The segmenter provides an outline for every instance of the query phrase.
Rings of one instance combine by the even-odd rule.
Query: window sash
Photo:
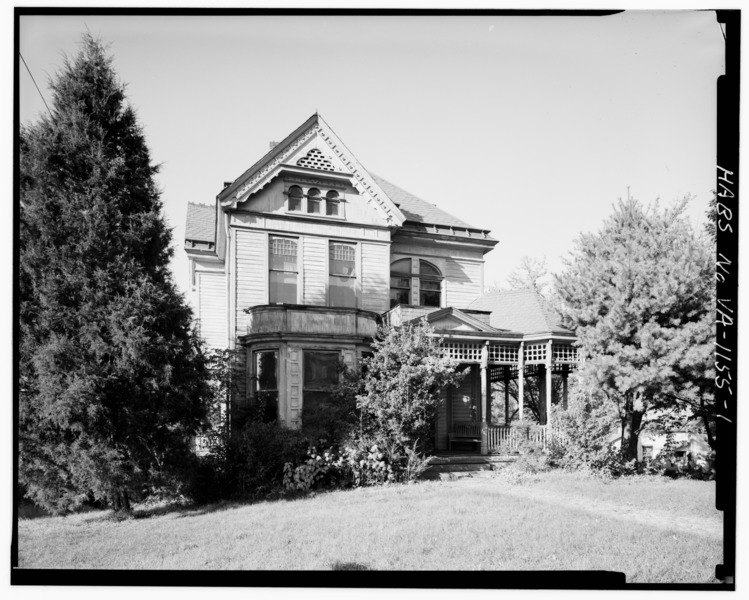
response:
[[[270,271],[269,278],[269,302],[274,303],[297,304],[297,273],[282,271]]]
[[[278,390],[278,352],[274,350],[267,350],[265,351],[259,351],[255,352],[255,391],[274,391]]]
[[[338,383],[338,366],[340,358],[340,352],[320,351],[305,351],[303,357],[303,390],[325,390]]]
[[[348,307],[355,308],[357,304],[356,293],[356,279],[353,277],[344,277],[333,275],[329,276],[329,305],[333,307]]]

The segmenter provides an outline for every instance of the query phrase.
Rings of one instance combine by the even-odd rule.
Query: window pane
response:
[[[307,212],[309,213],[318,214],[320,213],[320,202],[321,201],[310,198],[308,198],[308,208]]]
[[[391,308],[399,304],[409,304],[409,290],[392,289],[391,287],[390,294],[390,304]]]
[[[330,274],[351,276],[355,276],[355,247],[349,244],[335,243],[330,243],[329,249],[330,267]]]
[[[420,282],[420,286],[422,290],[435,291],[441,291],[441,282],[421,279]]]
[[[327,200],[326,205],[326,214],[329,216],[338,216],[339,212],[339,208],[338,201],[339,196],[338,192],[332,190],[327,192],[326,197]]]
[[[356,279],[351,277],[341,277],[331,275],[329,279],[329,305],[335,307],[356,307],[356,298],[355,285]]]
[[[270,285],[269,294],[269,301],[272,303],[284,303],[293,304],[297,303],[297,274],[281,271],[270,271],[270,276],[269,281]]]
[[[314,352],[304,351],[304,389],[324,389],[330,386],[335,385],[338,381],[338,372],[339,352]]]
[[[420,305],[425,306],[440,307],[441,296],[440,292],[424,291],[422,290],[420,293]]]
[[[420,274],[427,275],[441,276],[440,271],[434,266],[427,262],[422,260],[419,266],[420,270]]]
[[[407,290],[410,289],[411,282],[410,278],[391,277],[391,282],[390,284],[392,288],[402,288]]]
[[[278,390],[277,379],[277,351],[263,351],[255,353],[256,362],[255,369],[257,380],[257,390]]]
[[[302,196],[302,189],[298,186],[292,186],[289,190],[288,194],[289,200],[289,210],[301,210]]]
[[[397,261],[391,265],[391,274],[397,275],[398,274],[403,274],[410,275],[412,270],[411,267],[411,259],[402,259]]]

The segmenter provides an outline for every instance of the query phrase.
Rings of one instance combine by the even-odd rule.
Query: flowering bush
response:
[[[388,463],[386,455],[375,443],[369,447],[350,443],[337,452],[332,449],[320,453],[313,447],[309,449],[306,460],[296,466],[289,462],[284,465],[284,473],[283,486],[285,491],[306,491],[323,487],[356,487],[393,482],[397,480],[396,470]]]

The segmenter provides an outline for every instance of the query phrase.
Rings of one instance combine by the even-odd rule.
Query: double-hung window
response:
[[[297,284],[298,280],[297,251],[297,239],[274,236],[270,236],[269,241],[269,303],[297,304]]]
[[[339,242],[329,242],[329,305],[335,307],[357,307],[356,288],[356,245]]]

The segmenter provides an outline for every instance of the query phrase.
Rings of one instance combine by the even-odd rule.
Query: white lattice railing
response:
[[[558,345],[554,344],[552,347],[552,359],[554,363],[571,363],[575,364],[579,362],[579,355],[578,348],[569,344]]]
[[[524,360],[525,364],[534,363],[544,363],[546,360],[546,353],[547,345],[543,343],[541,344],[530,344],[525,346],[524,351]]]
[[[530,443],[535,446],[546,448],[549,442],[553,438],[563,444],[566,436],[561,431],[555,427],[541,426],[520,427],[516,426],[491,426],[487,428],[487,444],[489,452],[496,451],[513,450],[518,449],[521,445]]]
[[[493,344],[488,346],[488,359],[489,363],[498,363],[517,364],[519,351],[519,346],[503,345]]]
[[[482,345],[474,343],[444,342],[442,345],[443,355],[461,362],[481,362],[481,355]]]

